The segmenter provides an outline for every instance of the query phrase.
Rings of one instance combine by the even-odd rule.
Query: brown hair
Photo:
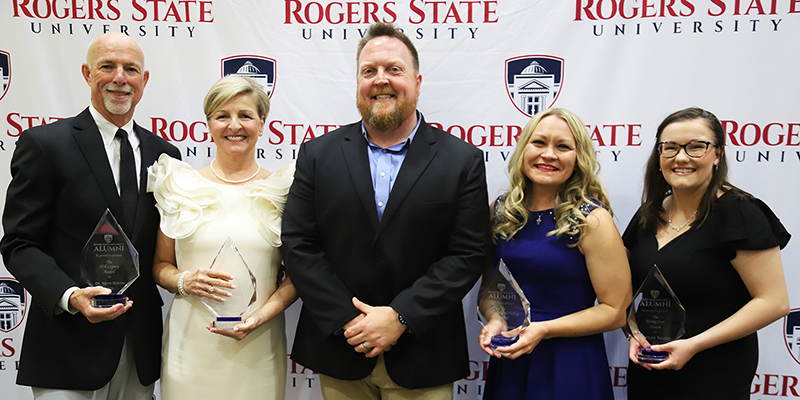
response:
[[[409,38],[398,28],[392,24],[384,23],[375,23],[370,26],[366,34],[359,42],[357,52],[356,63],[360,59],[360,55],[364,47],[369,41],[378,37],[391,37],[400,40],[408,49],[411,54],[416,74],[419,74],[419,56],[415,47]]]
[[[713,210],[716,203],[718,190],[741,196],[750,196],[748,193],[730,184],[727,179],[728,167],[725,149],[725,141],[724,130],[719,120],[712,112],[696,107],[690,107],[675,112],[666,117],[657,128],[655,142],[646,166],[642,199],[643,203],[641,208],[642,218],[639,223],[647,230],[655,232],[659,225],[667,223],[662,215],[665,211],[663,205],[664,199],[671,194],[671,188],[660,169],[660,155],[658,151],[658,146],[663,130],[670,124],[683,121],[699,119],[704,121],[714,136],[715,148],[719,155],[718,165],[712,173],[712,177],[699,205],[695,225],[701,226]]]

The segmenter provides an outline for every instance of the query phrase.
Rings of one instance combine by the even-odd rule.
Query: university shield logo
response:
[[[11,72],[10,69],[10,53],[0,50],[0,101],[4,97],[6,93],[10,83]]]
[[[7,333],[13,330],[21,324],[26,310],[27,302],[27,293],[19,282],[12,278],[0,278],[0,331]]]
[[[233,56],[222,59],[222,77],[232,74],[250,77],[258,82],[271,99],[275,87],[276,75],[276,60],[266,57],[250,55],[240,55],[238,56]]]
[[[564,60],[558,57],[543,55],[528,55],[506,59],[505,66],[506,87],[510,99],[517,109],[528,116],[532,116],[539,112],[552,106],[555,102],[562,87]]]
[[[784,319],[784,338],[787,349],[798,364],[800,364],[800,309],[793,309]]]

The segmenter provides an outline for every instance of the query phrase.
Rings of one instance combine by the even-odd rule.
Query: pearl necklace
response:
[[[697,208],[694,213],[681,225],[679,227],[675,227],[672,223],[671,217],[671,213],[669,214],[668,219],[669,226],[677,232],[680,232],[681,230],[682,229],[688,225],[690,221],[694,218],[697,213]]]
[[[216,161],[216,157],[210,164],[211,171],[215,177],[224,182],[230,184],[239,184],[247,182],[253,179],[258,175],[260,171],[260,166],[253,175],[245,179],[239,180],[232,180],[226,179],[219,175],[213,166],[213,162]]]

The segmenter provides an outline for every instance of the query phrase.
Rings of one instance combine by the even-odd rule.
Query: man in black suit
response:
[[[120,33],[108,33],[91,42],[82,73],[91,90],[91,105],[77,116],[27,130],[20,135],[11,163],[12,180],[8,188],[3,216],[4,236],[0,245],[5,266],[32,295],[32,306],[29,313],[21,351],[17,384],[32,386],[35,399],[150,399],[160,371],[160,342],[162,330],[161,297],[152,280],[152,263],[159,220],[153,196],[146,192],[146,169],[162,152],[177,158],[181,156],[176,148],[133,122],[132,117],[149,77],[141,47],[132,39]],[[125,292],[130,301],[107,308],[93,308],[91,298],[111,291],[105,287],[87,287],[80,273],[81,251],[106,209],[112,212],[139,253],[140,276]]]
[[[421,398],[440,399],[453,397],[453,381],[468,376],[469,366],[464,317],[461,302],[481,274],[488,238],[489,216],[483,152],[441,130],[428,125],[416,108],[421,82],[417,52],[410,40],[392,24],[373,24],[359,45],[357,103],[363,119],[302,144],[298,155],[296,174],[283,215],[282,248],[287,271],[304,302],[292,351],[292,359],[321,374],[322,395],[327,399]]]

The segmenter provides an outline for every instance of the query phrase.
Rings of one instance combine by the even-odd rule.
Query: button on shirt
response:
[[[388,148],[383,148],[375,144],[369,139],[364,125],[362,120],[362,132],[368,144],[368,153],[370,164],[370,169],[372,180],[378,217],[379,221],[382,217],[391,191],[403,162],[407,154],[409,146],[413,140],[420,124],[421,119],[418,115],[418,120],[416,125],[406,141],[399,143]]]

